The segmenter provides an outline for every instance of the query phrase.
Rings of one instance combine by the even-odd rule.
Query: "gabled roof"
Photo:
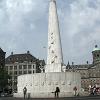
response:
[[[5,52],[1,49],[0,47],[0,52]]]

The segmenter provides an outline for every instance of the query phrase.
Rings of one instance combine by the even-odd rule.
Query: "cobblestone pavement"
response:
[[[1,97],[0,100],[100,100],[100,96],[89,96],[85,97],[74,97],[60,98],[44,98],[46,99],[42,98],[36,99],[38,98],[34,99],[36,98],[32,99],[33,98],[29,99],[18,98],[8,97]]]

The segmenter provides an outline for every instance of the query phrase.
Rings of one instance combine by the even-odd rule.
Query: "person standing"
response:
[[[27,88],[25,86],[23,90],[24,98],[25,99],[26,98],[27,90]]]

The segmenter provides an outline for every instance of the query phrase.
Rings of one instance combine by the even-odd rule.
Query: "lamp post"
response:
[[[46,52],[47,47],[45,46],[43,46],[43,52],[45,62],[46,60],[46,54],[45,56]]]
[[[39,67],[41,71],[41,73],[45,72],[42,70],[44,70],[44,66],[42,64],[42,62],[41,62]]]
[[[14,93],[14,77],[12,77],[12,93]]]

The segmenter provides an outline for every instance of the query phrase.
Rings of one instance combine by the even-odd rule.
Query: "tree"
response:
[[[8,84],[8,80],[10,77],[7,72],[4,68],[0,68],[0,91],[4,91],[4,90]]]

